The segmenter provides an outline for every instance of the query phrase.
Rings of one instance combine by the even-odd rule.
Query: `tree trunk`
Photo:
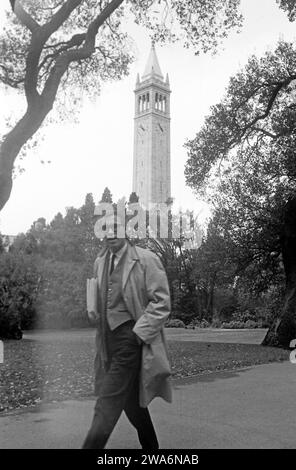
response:
[[[9,199],[11,193],[12,187],[12,170],[2,168],[1,161],[0,162],[0,210],[1,210]]]
[[[209,288],[207,305],[206,310],[206,316],[207,321],[211,322],[213,318],[214,296],[215,287],[217,274],[218,273],[214,272],[210,279],[210,284]]]
[[[282,310],[271,326],[264,339],[262,345],[282,347],[288,348],[292,339],[296,339],[296,195],[287,202],[285,209],[284,216],[283,233],[281,238],[282,254],[286,278],[286,289],[284,303]]]
[[[21,149],[25,144],[35,133],[40,127],[52,105],[42,106],[37,103],[34,107],[29,108],[23,117],[16,125],[6,136],[1,144],[0,151],[0,211],[1,211],[9,199],[12,187],[12,176],[14,163]]]

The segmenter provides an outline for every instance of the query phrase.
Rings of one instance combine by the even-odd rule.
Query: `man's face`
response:
[[[107,233],[106,238],[106,242],[109,249],[114,253],[115,253],[122,248],[125,243],[125,238],[117,238],[117,226],[118,225],[114,224],[114,230],[110,227]]]

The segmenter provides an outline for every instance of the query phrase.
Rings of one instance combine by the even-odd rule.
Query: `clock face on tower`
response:
[[[155,125],[155,131],[160,135],[164,135],[166,130],[165,127],[164,123],[160,122],[157,122]]]
[[[142,124],[139,124],[137,129],[138,135],[143,136],[145,135],[145,133],[147,130],[144,124],[140,123]]]

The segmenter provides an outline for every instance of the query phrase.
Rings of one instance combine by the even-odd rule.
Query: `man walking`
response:
[[[169,380],[170,370],[165,341],[163,327],[170,312],[170,296],[166,274],[161,262],[157,256],[149,250],[131,245],[127,239],[117,237],[117,225],[112,233],[108,233],[105,246],[95,262],[94,272],[98,283],[99,300],[98,304],[99,318],[96,340],[97,351],[95,361],[95,390],[97,398],[93,420],[83,446],[84,449],[99,449],[104,447],[123,410],[132,424],[136,428],[141,447],[146,450],[157,450],[159,446],[154,427],[147,407],[153,398],[158,396],[170,402],[172,393]]]

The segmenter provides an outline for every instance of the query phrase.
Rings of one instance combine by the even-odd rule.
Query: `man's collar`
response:
[[[127,242],[125,241],[124,245],[115,253],[114,253],[118,260],[119,260],[127,248]],[[110,249],[110,255],[111,257],[113,253]]]
[[[126,243],[128,255],[131,259],[138,260],[139,260],[139,256],[135,246],[131,245],[127,238]],[[105,243],[100,251],[98,255],[98,258],[102,258],[106,256],[107,255],[109,250],[106,244],[107,243]]]

